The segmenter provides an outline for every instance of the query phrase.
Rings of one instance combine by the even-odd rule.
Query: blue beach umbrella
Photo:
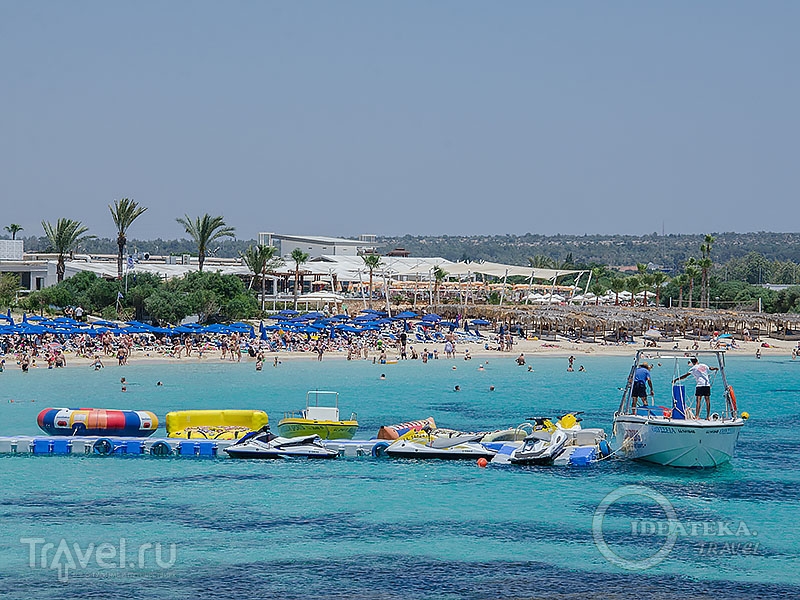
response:
[[[439,321],[443,318],[437,314],[433,313],[429,313],[422,317],[422,321],[429,322],[437,322]]]
[[[489,320],[483,319],[472,319],[471,321],[472,325],[489,325],[491,324]]]
[[[92,323],[91,324],[92,326],[99,327],[112,327],[116,326],[116,323],[109,321],[103,320],[99,320]]]
[[[419,315],[413,312],[409,311],[404,311],[394,316],[396,317],[393,318],[398,319],[412,319],[419,318]]]

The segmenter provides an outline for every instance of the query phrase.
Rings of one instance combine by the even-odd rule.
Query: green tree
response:
[[[641,291],[642,287],[642,283],[640,277],[637,275],[633,275],[625,278],[625,290],[631,294],[631,306],[635,306],[635,296]]]
[[[114,204],[108,206],[117,231],[117,245],[118,249],[117,260],[118,279],[122,280],[123,272],[123,257],[124,251],[127,241],[127,230],[138,217],[148,209],[140,206],[136,201],[127,198],[123,198],[119,200],[114,200]]]
[[[156,290],[161,288],[165,284],[157,274],[149,273],[136,273],[133,278],[128,283],[128,287],[127,292],[121,300],[122,305],[133,309],[134,319],[142,321],[145,317],[145,302]],[[114,304],[116,304],[116,298],[114,298]]]
[[[65,272],[65,255],[73,251],[75,246],[82,241],[88,239],[96,237],[94,236],[83,236],[89,228],[82,226],[82,222],[63,218],[59,218],[54,228],[48,221],[42,221],[42,226],[54,252],[58,254],[57,267],[57,282],[63,281]]]
[[[689,278],[686,273],[682,273],[672,279],[672,283],[677,287],[678,291],[678,308],[683,308],[683,295],[684,289],[689,282]]]
[[[250,246],[241,254],[243,260],[255,277],[260,275],[261,283],[261,309],[263,313],[265,307],[266,283],[266,276],[269,271],[273,270],[284,262],[279,257],[275,257],[276,247],[262,245]]]
[[[650,274],[651,283],[655,290],[656,296],[656,306],[660,306],[661,300],[661,292],[664,285],[668,280],[668,276],[664,273],[660,271],[655,271]]]
[[[442,282],[448,277],[448,272],[443,269],[438,265],[433,268],[433,276],[435,281],[434,285],[437,305],[441,305],[440,296],[440,289]]]
[[[20,290],[20,278],[18,275],[10,273],[0,273],[0,307],[8,308],[15,302],[17,292]]]
[[[640,291],[644,291],[643,304],[646,308],[648,304],[647,295],[648,290],[652,284],[652,280],[651,275],[648,271],[648,265],[643,263],[637,263],[637,268],[640,286]]]
[[[369,308],[372,308],[373,279],[374,270],[382,266],[381,256],[377,254],[362,254],[361,256],[364,263],[369,272]]]
[[[625,290],[625,279],[620,277],[615,277],[611,279],[610,285],[610,289],[615,295],[615,306],[619,306],[619,293]]]
[[[688,301],[688,308],[692,308],[695,281],[700,274],[700,268],[698,267],[698,263],[696,259],[691,257],[686,261],[685,272],[688,279],[689,286]]]
[[[590,290],[596,297],[595,300],[595,305],[599,305],[599,301],[601,296],[605,294],[606,288],[601,282],[597,281],[591,285]]]
[[[309,260],[309,254],[305,253],[299,248],[295,248],[291,254],[291,258],[295,263],[295,273],[294,296],[294,309],[297,310],[300,275],[300,266]]]
[[[186,296],[172,289],[168,289],[167,286],[161,286],[145,299],[144,304],[145,309],[150,316],[162,324],[168,323],[177,324],[190,314],[190,310]]]
[[[182,218],[177,218],[176,221],[182,225],[187,233],[197,245],[199,271],[202,273],[208,246],[213,242],[224,237],[235,237],[235,228],[226,226],[223,216],[216,216],[212,217],[207,213],[201,217],[197,217],[193,220],[187,215]]]
[[[12,223],[4,228],[7,232],[11,234],[12,240],[16,240],[16,234],[24,229],[23,227],[17,224]]]
[[[528,258],[531,267],[539,269],[554,269],[556,266],[556,262],[551,258],[545,255],[539,254]]]
[[[703,242],[700,247],[702,257],[698,262],[701,272],[701,307],[709,308],[709,272],[713,266],[713,262],[711,258],[712,247],[715,240],[712,235],[706,234]]]

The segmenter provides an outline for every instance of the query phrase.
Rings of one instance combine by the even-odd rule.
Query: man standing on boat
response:
[[[647,395],[647,386],[649,383],[650,392],[650,396],[654,396],[653,386],[650,372],[651,366],[646,362],[642,362],[636,369],[633,376],[632,399],[632,410],[635,414],[637,400],[641,398],[643,406],[648,406]]]
[[[711,385],[709,375],[710,371],[719,371],[718,367],[710,367],[704,363],[700,363],[696,357],[692,357],[689,362],[690,366],[689,372],[675,379],[672,383],[676,383],[686,378],[690,375],[694,376],[696,380],[696,407],[695,416],[699,419],[700,408],[702,399],[705,398],[706,404],[706,419],[710,419],[710,403]]]

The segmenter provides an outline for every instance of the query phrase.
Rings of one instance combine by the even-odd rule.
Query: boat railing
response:
[[[737,418],[737,410],[734,393],[727,381],[725,369],[725,350],[715,350],[665,351],[650,348],[637,350],[636,355],[624,388],[617,415],[625,415],[634,414],[632,407],[632,394],[634,374],[641,363],[647,361],[674,360],[676,365],[679,360],[688,360],[692,358],[715,357],[717,361],[716,370],[712,376],[712,386],[717,373],[721,379],[725,404],[722,413],[719,417],[723,420]],[[691,396],[685,393],[684,402],[689,410],[688,400]],[[648,408],[648,414],[654,414],[654,408],[651,404]],[[670,397],[669,403],[674,406],[674,398]]]
[[[306,401],[307,408],[311,406],[320,407],[320,398],[324,402],[323,406],[329,406],[338,407],[338,403],[339,393],[334,391],[314,390],[307,392]],[[332,401],[332,404],[326,401]]]

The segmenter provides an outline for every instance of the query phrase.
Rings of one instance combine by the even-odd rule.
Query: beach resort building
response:
[[[316,258],[324,255],[339,256],[357,256],[361,254],[375,252],[376,236],[371,234],[360,235],[358,240],[353,239],[319,236],[280,234],[268,232],[259,232],[258,237],[258,245],[274,246],[278,251],[278,255],[287,259],[295,249],[299,249],[310,256],[310,258]]]

